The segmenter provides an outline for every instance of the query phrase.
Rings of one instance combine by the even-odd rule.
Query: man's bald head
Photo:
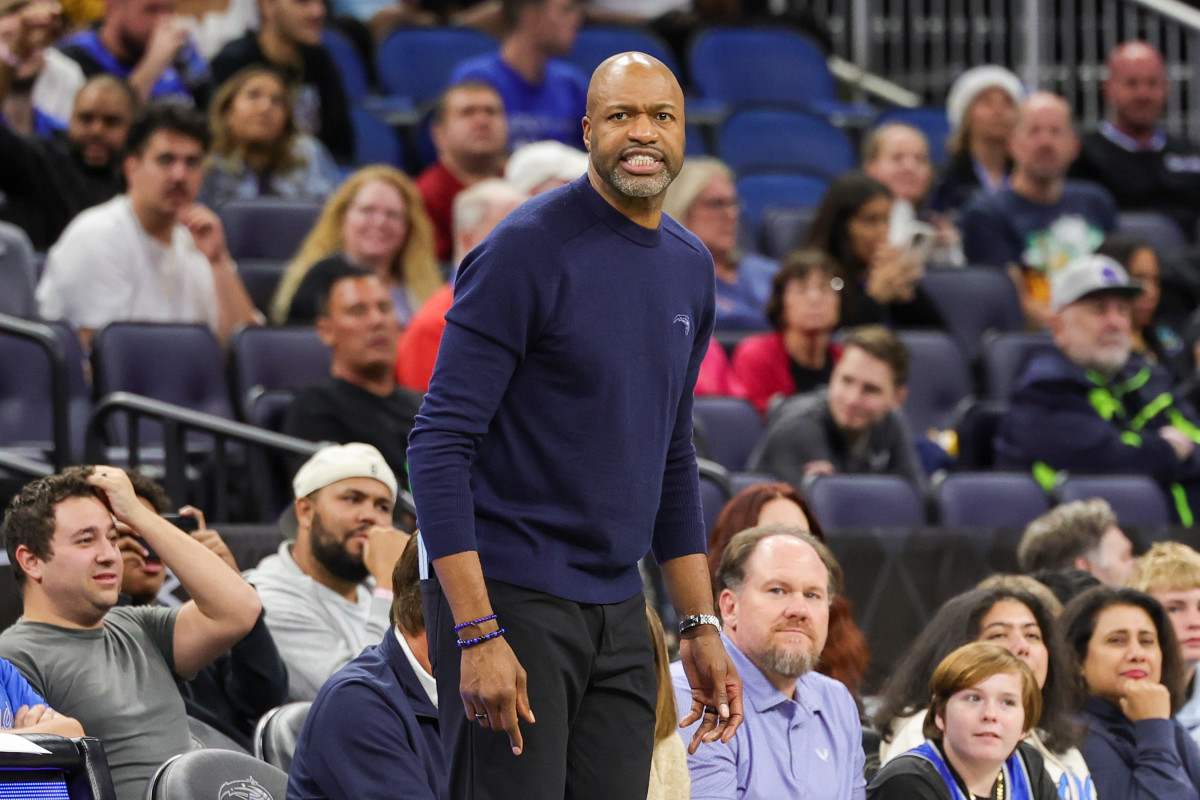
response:
[[[1042,185],[1063,180],[1070,165],[1078,155],[1079,143],[1072,124],[1070,108],[1063,98],[1048,92],[1035,92],[1019,109],[1017,121],[1010,140],[1010,150],[1015,166],[1015,173]]]
[[[1109,76],[1102,85],[1111,123],[1124,133],[1138,139],[1152,134],[1166,106],[1168,89],[1165,64],[1161,55],[1153,46],[1141,41],[1130,41],[1118,45],[1111,53],[1108,60]]]
[[[682,119],[683,99],[683,91],[677,79],[668,67],[658,59],[644,53],[631,51],[613,55],[597,66],[592,75],[587,91],[586,114],[592,116],[596,97],[630,79],[635,79],[639,76],[644,78],[656,75],[667,85],[673,89]]]
[[[95,168],[105,168],[115,163],[124,149],[128,132],[137,106],[136,97],[127,84],[108,74],[102,74],[89,79],[76,95],[66,134],[86,165]]]

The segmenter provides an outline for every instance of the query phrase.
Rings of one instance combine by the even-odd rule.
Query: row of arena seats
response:
[[[1123,525],[1160,529],[1172,524],[1165,494],[1153,479],[1138,475],[1066,475],[1051,494],[1046,492],[1030,474],[999,472],[958,472],[940,475],[930,488],[928,497],[902,477],[883,475],[830,475],[813,477],[801,489],[825,532],[833,534],[848,529],[905,529],[936,525],[949,528],[1022,528],[1058,503],[1099,497],[1108,501]],[[751,473],[730,473],[707,464],[701,472],[701,492],[705,525],[711,529],[721,508],[736,491],[773,478]]]

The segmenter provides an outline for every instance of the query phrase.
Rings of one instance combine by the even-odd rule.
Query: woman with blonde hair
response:
[[[660,617],[651,605],[646,604],[646,614],[654,649],[657,690],[656,720],[654,732],[654,746],[647,800],[690,800],[690,777],[685,746],[679,733],[677,713],[665,633]]]
[[[1175,632],[1184,669],[1185,692],[1186,700],[1174,716],[1193,739],[1200,743],[1200,694],[1197,690],[1197,666],[1200,662],[1200,553],[1188,546],[1178,542],[1167,541],[1153,544],[1148,551],[1136,560],[1134,569],[1126,581],[1126,586],[1148,594],[1160,603],[1166,611]]]
[[[270,66],[251,66],[238,71],[219,88],[208,112],[213,139],[200,196],[201,201],[212,207],[232,198],[250,199],[265,196],[290,197],[325,197],[337,185],[339,174],[332,157],[320,141],[300,131],[295,120],[292,96],[283,76]]]
[[[347,264],[373,269],[390,289],[399,321],[403,325],[445,281],[435,258],[433,229],[415,185],[406,175],[391,166],[371,165],[355,171],[327,201],[318,220],[285,273],[272,302],[272,320],[277,324],[311,324],[317,317],[320,298],[326,293],[330,278]]]

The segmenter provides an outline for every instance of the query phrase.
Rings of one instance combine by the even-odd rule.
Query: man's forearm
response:
[[[708,569],[708,562],[705,554],[698,553],[669,560],[660,564],[660,569],[674,608],[682,616],[697,614],[713,614],[715,609]]]
[[[456,624],[489,616],[494,613],[488,595],[480,561],[477,551],[466,551],[437,559],[432,562],[442,590],[446,597]],[[497,628],[497,621],[491,621],[480,626],[483,633]]]
[[[227,342],[238,326],[254,324],[258,321],[258,312],[237,272],[233,259],[226,255],[212,264],[216,299],[218,310],[218,338],[223,343]]]

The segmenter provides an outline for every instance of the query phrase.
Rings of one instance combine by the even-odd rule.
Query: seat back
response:
[[[749,224],[761,241],[761,230],[767,209],[771,207],[814,208],[819,205],[830,185],[825,179],[809,175],[795,174],[756,174],[739,178],[736,182],[737,193],[741,202],[743,224]]]
[[[763,423],[757,411],[749,402],[740,398],[726,397],[699,397],[694,400],[693,414],[702,420],[710,452],[714,460],[727,470],[738,471],[745,468],[750,455],[763,433]]]
[[[721,126],[718,144],[719,156],[737,173],[790,171],[807,173],[831,180],[856,166],[855,149],[847,134],[819,116],[800,111],[762,110],[747,110],[734,113]]]
[[[350,115],[354,136],[354,161],[359,167],[374,164],[384,164],[406,170],[403,148],[395,130],[383,120],[363,108],[351,108]]]
[[[639,28],[612,26],[587,26],[579,30],[571,51],[564,59],[575,66],[586,75],[590,76],[601,62],[614,54],[632,51],[643,52],[659,60],[677,76],[681,74],[675,60],[666,44],[655,34]]]
[[[255,756],[284,771],[289,771],[296,746],[308,712],[312,705],[310,701],[288,703],[266,712],[257,724],[253,738]]]
[[[934,485],[934,491],[940,524],[949,527],[1023,527],[1049,510],[1051,501],[1031,474],[990,472],[972,473],[962,472],[948,474]]]
[[[1176,259],[1184,256],[1188,247],[1187,237],[1175,221],[1161,213],[1150,211],[1131,212],[1127,211],[1118,213],[1117,228],[1119,232],[1135,236],[1148,242],[1160,259]]]
[[[220,730],[204,721],[192,716],[187,716],[187,722],[194,749],[207,749],[226,750],[241,753],[247,753],[247,749]]]
[[[217,210],[224,228],[228,249],[234,258],[289,260],[296,254],[302,241],[314,225],[322,209],[322,203],[316,199],[293,199],[260,197],[252,199],[231,199],[222,204]]]
[[[43,751],[34,753],[17,751],[11,748],[12,752],[0,752],[0,796],[15,798],[69,797],[73,800],[115,800],[116,796],[103,746],[99,739],[91,737],[67,738],[49,734],[15,734]],[[66,795],[62,794],[63,782],[66,786]]]
[[[245,258],[238,261],[238,272],[249,296],[257,309],[265,315],[269,315],[271,302],[278,286],[287,268],[288,262],[280,259],[267,259]]]
[[[883,528],[923,526],[926,520],[921,498],[916,488],[901,477],[889,475],[864,475],[837,474],[820,476],[806,483],[804,492],[813,513],[825,531],[849,528]]]
[[[780,260],[793,250],[802,246],[808,229],[816,215],[816,208],[768,207],[765,211],[760,235],[762,252],[769,257]]]
[[[52,360],[40,346],[26,339],[0,331],[0,363],[5,366],[0,372],[0,446],[28,446],[40,449],[49,448],[53,442]],[[84,434],[91,407],[88,387],[84,376],[82,347],[75,332],[65,321],[45,323],[55,335],[61,348],[68,377],[66,399],[71,446],[74,455],[81,455]]]
[[[988,332],[983,336],[983,356],[986,390],[989,399],[1010,400],[1018,380],[1031,359],[1037,354],[1055,348],[1049,333],[1013,332]]]
[[[243,418],[249,419],[248,404],[251,394],[277,390],[296,390],[326,379],[330,375],[331,353],[312,327],[247,327],[235,334],[230,345],[230,370],[233,393]]]
[[[145,800],[216,800],[220,798],[237,798],[241,800],[282,800],[286,795],[288,779],[287,773],[278,768],[247,754],[225,750],[201,749],[181,754],[169,760],[158,769],[146,789]]]
[[[953,338],[939,331],[899,331],[898,336],[910,352],[910,371],[907,383],[907,397],[903,407],[904,413],[916,433],[920,434],[932,428],[940,430],[951,427],[960,402],[972,394],[972,383],[968,365],[962,352]]]
[[[249,479],[253,490],[252,496],[257,520],[275,520],[283,510],[289,507],[293,499],[291,479],[293,475],[287,459],[277,453],[267,452],[260,448],[250,448],[248,456]],[[246,396],[245,419],[247,423],[278,433],[282,432],[286,412],[295,397],[289,390],[263,390],[258,388],[250,390]]]
[[[930,268],[919,284],[939,309],[949,330],[970,362],[976,361],[980,355],[983,336],[987,331],[1018,332],[1023,330],[1025,322],[1016,288],[1011,279],[1000,270],[986,267],[969,267],[965,268]]]
[[[37,317],[37,306],[34,294],[37,282],[35,254],[28,237],[21,228],[6,222],[0,222],[0,313],[31,319]]]
[[[366,70],[358,51],[350,40],[344,35],[326,25],[322,33],[322,44],[330,54],[338,71],[346,97],[351,106],[355,106],[363,102],[369,94],[369,84]]]
[[[1010,407],[1007,401],[999,400],[981,399],[964,403],[960,409],[954,427],[958,444],[958,468],[965,470],[981,470],[991,468],[995,463],[995,439],[1001,420]]]
[[[711,532],[721,511],[732,496],[732,490],[727,473],[718,465],[701,460],[699,472],[699,483],[703,522],[706,535]]]
[[[790,104],[805,108],[813,106],[815,101],[835,99],[835,84],[824,55],[813,41],[802,35],[782,28],[714,28],[697,35],[689,48],[688,61],[694,86],[703,98],[733,105]]]
[[[1151,526],[1165,526],[1171,523],[1172,517],[1165,494],[1160,486],[1150,477],[1139,475],[1069,475],[1059,488],[1058,494],[1062,503],[1099,497],[1106,500],[1113,509],[1120,525]]]
[[[921,131],[928,142],[930,159],[935,166],[944,163],[947,155],[947,144],[950,133],[950,124],[945,108],[924,106],[925,107],[907,108],[896,107],[884,110],[878,115],[873,126],[877,128],[887,124],[900,123],[908,125]]]
[[[476,56],[494,52],[499,46],[495,39],[473,28],[461,27],[396,29],[380,43],[376,53],[377,73],[386,94],[408,98],[416,105],[436,98],[443,90],[456,66],[462,61]]]

